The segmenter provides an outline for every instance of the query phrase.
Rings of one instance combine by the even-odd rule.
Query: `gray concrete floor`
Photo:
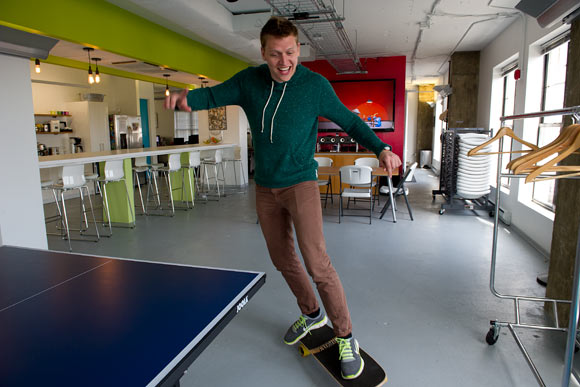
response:
[[[338,202],[324,210],[324,225],[328,252],[343,282],[351,312],[355,334],[364,349],[382,365],[388,374],[388,386],[531,386],[538,385],[508,329],[502,329],[497,343],[491,347],[484,341],[491,320],[514,321],[513,302],[496,298],[489,290],[489,276],[493,219],[484,213],[475,214],[469,211],[438,213],[442,200],[440,196],[433,203],[431,190],[438,188],[438,178],[428,170],[417,170],[416,182],[408,185],[415,220],[411,222],[402,198],[398,202],[398,222],[393,224],[389,213],[380,221],[376,213],[371,226],[366,218],[348,217],[338,224]],[[197,203],[194,210],[178,212],[175,217],[138,216],[136,229],[115,228],[113,237],[101,239],[99,243],[73,242],[74,252],[196,265],[204,265],[267,272],[266,284],[243,310],[193,364],[180,383],[185,386],[333,386],[333,381],[314,360],[301,358],[296,349],[283,344],[282,335],[299,314],[296,303],[281,276],[271,265],[256,217],[253,188],[251,184],[247,193],[231,195],[217,202]],[[499,244],[496,286],[499,291],[510,294],[544,295],[545,289],[536,283],[536,276],[547,271],[547,260],[512,230],[501,225]],[[548,386],[560,386],[566,334],[520,328],[521,338]],[[545,324],[542,304],[523,303],[522,319]],[[49,249],[68,251],[67,245],[56,237],[49,237]]]

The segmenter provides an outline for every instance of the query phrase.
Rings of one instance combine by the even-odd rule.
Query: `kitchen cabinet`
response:
[[[74,117],[74,126],[75,136],[82,139],[82,145],[85,152],[93,152],[106,151],[110,150],[108,115],[108,106],[104,102],[84,101],[70,102],[65,105]]]

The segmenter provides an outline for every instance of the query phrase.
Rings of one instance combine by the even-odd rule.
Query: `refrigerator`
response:
[[[140,116],[116,115],[110,115],[109,118],[110,140],[112,150],[119,149],[143,148],[143,136]]]

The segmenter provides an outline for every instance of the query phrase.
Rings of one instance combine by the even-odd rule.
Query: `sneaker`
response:
[[[353,338],[348,339],[336,338],[339,348],[339,358],[341,365],[341,372],[343,379],[354,379],[361,375],[364,368],[364,362],[359,353],[359,346],[357,340]]]
[[[284,342],[289,345],[293,345],[305,336],[311,330],[320,328],[326,325],[327,321],[326,315],[321,311],[318,317],[312,318],[306,315],[301,315],[297,321],[289,328],[284,338]]]

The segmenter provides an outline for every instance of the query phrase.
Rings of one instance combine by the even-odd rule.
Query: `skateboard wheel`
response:
[[[307,347],[302,344],[300,344],[298,348],[298,350],[300,354],[302,357],[306,357],[310,355],[310,352]]]

